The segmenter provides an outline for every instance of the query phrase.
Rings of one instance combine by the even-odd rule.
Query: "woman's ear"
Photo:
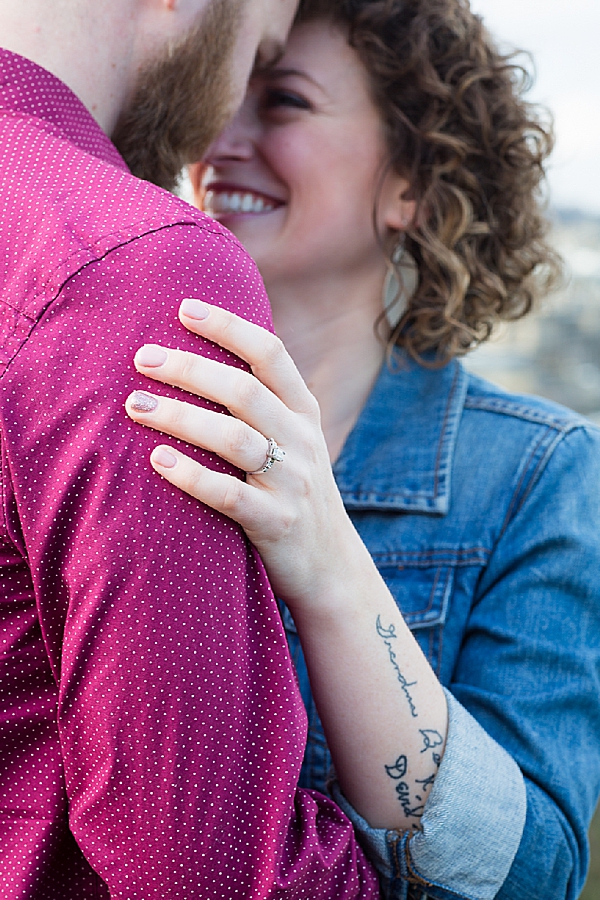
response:
[[[416,210],[416,200],[409,199],[410,191],[410,185],[407,179],[389,170],[383,181],[379,197],[379,221],[381,225],[395,231],[405,231],[413,223]]]

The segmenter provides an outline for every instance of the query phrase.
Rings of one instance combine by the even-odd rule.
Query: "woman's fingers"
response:
[[[264,384],[290,408],[297,412],[310,413],[317,409],[316,401],[306,386],[293,361],[280,339],[270,332],[222,308],[194,299],[186,299],[181,302],[179,313],[180,321],[189,330],[225,348],[247,362],[258,379]]]
[[[180,313],[182,321],[193,331],[233,352],[251,364],[254,374],[230,365],[192,353],[148,344],[139,349],[134,360],[138,371],[158,381],[176,386],[196,395],[224,406],[235,416],[263,435],[285,441],[287,423],[291,425],[290,414],[298,413],[316,425],[319,421],[318,404],[306,386],[281,341],[269,332],[225,310],[193,300],[182,302]],[[153,428],[206,447],[204,440],[198,440],[184,429],[187,425],[183,408],[175,419],[166,419],[168,408],[161,406],[154,414]],[[244,436],[234,432],[229,438],[234,441]],[[220,448],[210,448],[230,459]]]
[[[275,430],[279,437],[289,411],[283,403],[252,374],[238,368],[190,352],[164,348],[153,345],[145,345],[135,354],[134,363],[139,372],[161,382],[179,387],[191,393],[226,407],[235,416],[240,418],[258,431],[268,436]],[[179,437],[183,436],[178,432],[171,432]]]
[[[131,418],[140,423],[215,453],[244,471],[255,472],[264,466],[267,457],[268,445],[267,438],[241,420],[181,401],[153,395],[144,391],[136,391],[130,395],[126,402],[126,409]]]
[[[259,491],[235,477],[216,472],[203,466],[172,447],[161,445],[153,450],[150,458],[153,468],[169,482],[207,505],[237,522],[244,528],[250,527],[253,521],[264,516],[256,508],[264,502]]]

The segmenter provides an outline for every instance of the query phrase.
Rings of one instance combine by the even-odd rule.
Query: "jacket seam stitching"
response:
[[[475,548],[471,551],[454,551],[450,549],[435,551],[409,551],[398,553],[382,551],[375,551],[371,553],[372,558],[381,562],[388,560],[391,565],[400,563],[404,559],[408,561],[417,563],[422,560],[428,563],[436,562],[440,565],[456,563],[467,565],[486,561],[481,559],[482,555],[487,558],[491,553],[491,548]]]
[[[529,475],[529,467],[536,454],[543,443],[547,435],[543,434],[532,449],[527,460],[520,478],[516,486],[500,530],[500,536],[503,535],[513,515],[513,511],[517,508],[519,494],[524,483]]]
[[[437,586],[439,581],[440,573],[441,566],[436,569],[435,575],[429,597],[427,605],[424,609],[420,611],[420,615],[425,615],[431,611],[433,607]]]
[[[409,840],[407,840],[404,846],[404,850],[405,862],[408,875],[408,880],[413,884],[415,884],[421,887],[435,887],[434,883],[427,880],[418,874],[412,861],[410,853]]]
[[[534,487],[544,467],[560,442],[566,438],[568,433],[564,433],[556,436],[554,440],[548,447],[539,460],[531,476],[530,481],[522,495],[517,506],[514,511],[514,515],[517,515],[519,511],[523,506]]]
[[[534,469],[529,475],[529,482],[523,490],[521,491],[528,475],[528,469],[535,456],[540,449],[548,435],[544,434],[536,444],[531,453],[515,491],[501,528],[499,538],[503,535],[513,517],[517,515],[530,493],[538,478],[540,471],[545,465],[549,457],[554,451],[559,442],[565,438],[568,432],[562,432],[554,435],[554,440],[552,440],[546,450],[540,457],[537,464]]]
[[[451,409],[453,406],[453,402],[459,377],[461,370],[459,366],[456,366],[455,372],[447,403],[436,455],[434,483],[434,498],[438,497],[440,463],[442,452],[442,448],[446,438],[446,431]]]
[[[530,408],[515,406],[511,406],[508,401],[478,400],[466,397],[464,407],[466,408],[505,415],[529,421],[533,424],[544,425],[565,434],[576,428],[594,428],[594,424],[590,421],[559,419],[549,416]]]
[[[411,883],[420,887],[433,888],[437,887],[454,896],[459,900],[468,900],[468,895],[459,894],[446,885],[430,881],[426,879],[418,873],[411,858],[410,851],[410,838],[406,842],[404,849],[405,857],[405,862],[408,874],[408,881]]]

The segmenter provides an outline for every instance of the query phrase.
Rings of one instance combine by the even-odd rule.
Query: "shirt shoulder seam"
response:
[[[43,312],[60,294],[65,285],[89,264],[103,260],[116,250],[129,245],[140,239],[177,226],[196,227],[211,234],[215,237],[231,243],[236,243],[236,239],[216,229],[212,229],[202,223],[184,217],[176,220],[153,225],[151,219],[138,223],[145,230],[133,229],[126,231],[107,232],[99,236],[92,242],[84,243],[62,258],[60,262],[52,268],[41,287],[29,296],[24,307],[20,307],[12,303],[5,297],[0,298],[0,302],[24,316],[34,324]],[[78,256],[82,256],[81,264],[62,278],[55,278],[70,261]],[[27,310],[31,303],[49,293],[48,301],[34,315]],[[104,242],[109,242],[111,246],[101,247]]]

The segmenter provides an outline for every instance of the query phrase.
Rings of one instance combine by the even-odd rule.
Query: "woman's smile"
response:
[[[229,185],[216,182],[210,182],[206,185],[203,205],[205,211],[224,222],[233,216],[246,215],[263,215],[271,212],[283,205],[282,201],[252,188],[236,185]]]

